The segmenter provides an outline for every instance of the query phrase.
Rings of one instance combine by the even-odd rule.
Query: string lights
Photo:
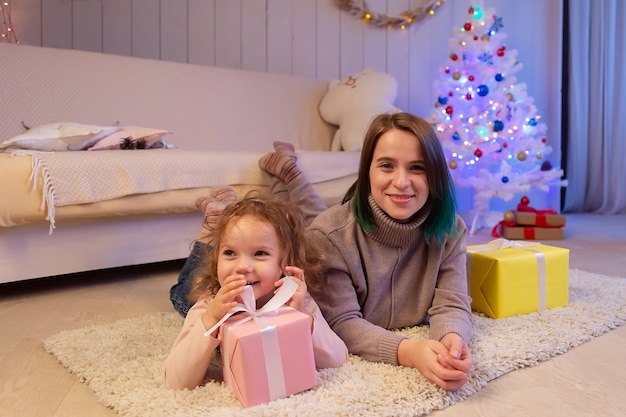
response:
[[[9,43],[19,43],[14,28],[11,18],[11,6],[9,0],[0,0],[0,7],[2,18],[2,25],[0,28],[0,40]]]
[[[414,23],[418,22],[427,17],[435,14],[436,10],[446,2],[446,0],[437,0],[425,2],[426,4],[406,11],[397,16],[388,15],[371,11],[365,0],[337,0],[340,9],[347,11],[351,14],[356,16],[368,24],[380,28],[392,28],[404,30]]]

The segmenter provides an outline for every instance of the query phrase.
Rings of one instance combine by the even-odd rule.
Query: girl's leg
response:
[[[236,200],[236,193],[230,186],[217,189],[210,197],[201,197],[195,203],[204,214],[201,233],[195,242],[190,254],[186,260],[184,265],[179,274],[177,282],[170,290],[170,298],[175,310],[185,317],[192,305],[187,299],[188,294],[195,274],[196,269],[203,259],[211,251],[212,232],[225,207]]]
[[[187,299],[187,296],[190,290],[196,268],[207,252],[207,245],[209,244],[199,241],[195,241],[191,252],[181,270],[176,284],[171,287],[170,292],[170,299],[175,310],[185,317],[192,305]]]
[[[297,164],[297,158],[293,144],[282,142],[274,142],[275,152],[266,155],[261,158],[259,162],[260,167],[272,176],[272,182],[270,186],[270,192],[273,197],[285,200],[289,200],[298,207],[302,212],[305,224],[309,225],[317,215],[328,208],[324,201],[319,197],[306,177]]]

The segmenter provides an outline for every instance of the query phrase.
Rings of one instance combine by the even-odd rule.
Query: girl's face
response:
[[[425,168],[424,160],[420,143],[414,135],[406,131],[393,129],[381,135],[375,147],[369,173],[371,192],[376,203],[391,217],[400,222],[408,221],[413,215],[423,207],[429,197],[429,188]]]
[[[274,283],[281,277],[282,271],[281,263],[283,252],[279,238],[273,225],[266,221],[250,215],[245,215],[230,221],[225,228],[218,254],[217,269],[218,279],[221,285],[228,276],[239,274],[244,276],[248,285],[252,286],[258,306],[265,304],[273,295],[275,288]]]

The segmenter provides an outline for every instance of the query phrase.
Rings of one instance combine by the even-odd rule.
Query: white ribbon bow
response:
[[[257,319],[271,314],[286,303],[294,294],[298,287],[297,283],[287,276],[276,294],[260,309],[256,311],[256,303],[252,286],[246,285],[241,296],[243,303],[239,303],[228,311],[216,324],[203,334],[207,337],[218,328],[229,318],[236,313],[241,312],[247,312],[249,315],[237,323],[241,324],[252,319]]]
[[[495,246],[495,249],[516,248],[525,248],[531,246],[536,246],[542,244],[538,242],[528,241],[516,241],[508,240],[503,238],[499,238],[491,241],[486,244],[489,245]],[[487,248],[487,250],[491,250],[493,248]]]

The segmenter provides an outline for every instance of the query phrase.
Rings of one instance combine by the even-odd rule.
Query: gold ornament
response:
[[[542,160],[542,155],[541,153],[537,153],[536,158],[540,160],[541,158]]]
[[[517,154],[517,159],[520,161],[524,161],[526,160],[526,156],[525,152],[522,151]]]
[[[509,210],[505,212],[504,216],[504,220],[510,222],[514,221],[515,219],[515,215],[513,211],[511,210]]]
[[[514,97],[512,93],[511,94],[510,92],[506,94],[507,97],[509,101],[513,101]]]
[[[486,34],[485,34],[481,36],[481,40],[484,41],[489,41],[490,37]]]
[[[449,162],[449,165],[450,169],[456,169],[457,167],[457,162],[453,160]]]
[[[460,72],[458,71],[454,71],[452,78],[455,80],[459,80],[460,78]]]

